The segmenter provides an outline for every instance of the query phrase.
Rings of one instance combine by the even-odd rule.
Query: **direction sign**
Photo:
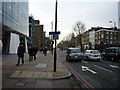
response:
[[[58,32],[49,32],[49,35],[56,35],[60,34],[60,31],[56,31]]]

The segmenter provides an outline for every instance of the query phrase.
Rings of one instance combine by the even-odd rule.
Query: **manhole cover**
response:
[[[25,86],[26,83],[24,82],[19,82],[15,85],[18,87],[22,87]]]

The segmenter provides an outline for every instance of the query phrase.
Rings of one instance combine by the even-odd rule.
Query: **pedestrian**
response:
[[[32,46],[29,46],[28,51],[29,57],[29,61],[32,61],[33,59],[33,50]]]
[[[19,43],[19,45],[17,51],[18,60],[16,65],[19,66],[20,62],[20,59],[22,59],[22,66],[24,63],[24,57],[25,49],[22,43]]]
[[[46,57],[47,53],[47,49],[46,46],[43,50],[43,53]]]
[[[34,60],[36,60],[37,48],[35,45],[33,48],[33,54]]]

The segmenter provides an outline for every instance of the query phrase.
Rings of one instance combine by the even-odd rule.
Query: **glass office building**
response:
[[[29,15],[29,34],[28,43],[28,47],[30,45],[34,45],[34,28],[35,26],[34,21],[34,17],[31,15]]]
[[[15,53],[17,52],[17,48],[20,42],[23,42],[25,46],[27,46],[27,42],[26,39],[29,35],[29,20],[28,5],[28,1],[26,0],[3,0],[0,4],[1,4],[0,6],[3,6],[0,9],[1,10],[2,18],[2,37],[3,49],[3,53]]]

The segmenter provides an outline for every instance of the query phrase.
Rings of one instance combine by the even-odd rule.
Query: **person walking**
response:
[[[46,57],[47,53],[47,49],[46,46],[43,50],[43,53]]]
[[[34,60],[36,60],[37,48],[35,45],[33,48],[33,54]]]
[[[22,43],[19,43],[19,45],[17,51],[18,60],[16,65],[19,66],[20,62],[20,59],[22,59],[22,66],[24,63],[24,57],[25,49]]]
[[[32,61],[33,59],[33,50],[32,46],[29,46],[28,51],[29,57],[29,61]]]

